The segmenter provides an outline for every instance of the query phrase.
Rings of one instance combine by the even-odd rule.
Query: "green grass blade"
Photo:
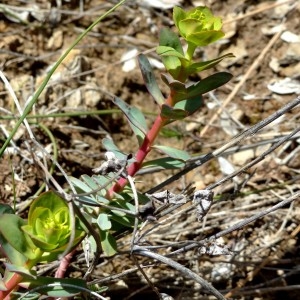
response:
[[[59,59],[50,71],[44,80],[41,85],[35,93],[31,100],[26,107],[22,115],[6,140],[0,150],[0,156],[1,158],[5,150],[20,126],[26,117],[30,112],[35,103],[37,102],[38,98],[44,89],[53,74],[58,67],[71,51],[95,26],[125,2],[127,0],[122,0],[109,10],[94,21],[84,32],[79,35],[76,39],[66,51]]]

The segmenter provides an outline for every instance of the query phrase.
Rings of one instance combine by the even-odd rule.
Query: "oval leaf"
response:
[[[141,54],[138,57],[140,68],[142,75],[148,91],[152,96],[159,106],[160,105],[164,103],[164,98],[159,88],[157,83],[150,63],[145,55]]]
[[[174,56],[178,58],[183,60],[188,61],[183,54],[180,53],[173,48],[172,47],[164,46],[158,46],[156,49],[157,54],[161,56]]]
[[[184,52],[179,38],[177,34],[167,28],[163,28],[160,32],[159,37],[159,46],[165,46],[169,47],[173,49],[184,57]]]
[[[185,100],[180,101],[175,104],[174,108],[178,110],[183,110],[185,111],[187,115],[191,115],[199,109],[203,104],[203,99],[201,95]]]
[[[127,215],[123,216],[120,216],[120,212],[116,211],[114,211],[114,213],[111,218],[116,222],[117,222],[123,226],[129,227],[133,227],[134,223],[134,218],[126,216]]]
[[[104,213],[100,213],[97,219],[97,223],[98,223],[100,229],[105,231],[106,230],[112,229],[111,228],[112,225],[110,220],[108,214]]]
[[[176,102],[183,100],[187,98],[187,89],[185,84],[177,80],[174,80],[170,75],[166,74],[161,74],[161,77],[162,79],[170,89],[172,92],[173,90],[173,100]]]
[[[186,151],[177,149],[172,147],[159,145],[155,145],[151,147],[159,150],[171,157],[174,158],[184,161],[190,159],[190,156]]]
[[[161,109],[161,116],[167,119],[177,120],[181,120],[185,118],[188,114],[185,110],[181,109],[175,109],[169,106],[164,104]]]
[[[93,178],[85,174],[81,176],[81,177],[86,184],[93,190],[95,190],[100,187],[99,186],[93,179]]]
[[[188,94],[187,99],[192,98],[196,96],[202,95],[223,85],[229,81],[233,76],[232,74],[225,72],[219,72],[205,78],[195,84],[192,85],[187,88]]]
[[[81,192],[85,193],[93,191],[92,190],[87,184],[80,180],[74,177],[70,177],[70,180],[72,184],[73,184],[75,188],[78,193],[83,193]]]
[[[14,211],[10,205],[6,204],[4,204],[0,203],[0,215],[5,214],[14,214]]]
[[[36,279],[36,275],[35,277],[34,272],[32,272],[27,268],[23,266],[19,266],[14,264],[4,263],[7,271],[14,273],[18,273],[19,274],[23,276],[21,277],[27,278]]]
[[[115,97],[113,101],[122,111],[125,115],[128,121],[131,128],[137,137],[139,144],[141,144],[148,130],[145,118],[143,114],[138,108],[130,106],[121,99],[117,97]]]
[[[212,30],[208,31],[196,32],[194,33],[189,35],[188,38],[189,41],[198,46],[206,46],[220,39],[226,35],[221,31],[217,31]],[[187,26],[189,25],[187,24],[186,24]]]
[[[213,67],[225,58],[231,58],[235,56],[231,53],[229,53],[215,59],[207,61],[194,63],[185,69],[186,73],[190,75],[191,74],[205,70],[206,70]]]
[[[120,150],[114,143],[112,139],[107,138],[103,138],[102,141],[102,143],[104,147],[106,150],[114,153],[117,159],[122,160],[126,160],[127,156],[127,155]]]
[[[113,236],[107,231],[102,231],[101,229],[100,234],[100,236],[102,249],[105,255],[110,256],[111,256],[117,253],[117,245],[115,240]]]
[[[171,157],[163,157],[165,158],[161,158],[145,162],[143,165],[143,169],[149,168],[152,167],[158,167],[161,169],[176,169],[181,168],[185,166],[185,163],[181,160],[176,159]],[[137,174],[139,174],[138,172]]]
[[[16,266],[24,266],[28,259],[27,257],[18,251],[8,243],[8,242],[0,233],[0,244],[2,248],[2,252],[4,253],[6,258],[13,264]],[[1,286],[0,289],[1,291]]]
[[[38,277],[35,279],[26,279],[26,281],[22,282],[22,286],[30,290],[37,288],[39,293],[46,295],[50,297],[70,297],[75,295],[81,292],[87,292],[88,290],[87,286],[85,281],[81,279],[67,278],[62,278],[42,277]]]
[[[1,239],[4,239],[9,245],[15,249],[21,254],[25,255],[28,259],[35,259],[37,254],[36,252],[37,248],[33,243],[29,236],[20,228],[27,224],[23,219],[16,215],[12,214],[2,214],[0,220],[0,231]],[[6,247],[5,251],[9,251],[10,247]],[[6,243],[2,246],[5,247]]]
[[[175,79],[179,77],[181,71],[182,65],[180,59],[174,56],[163,56],[162,59],[163,63],[168,71],[171,75]]]

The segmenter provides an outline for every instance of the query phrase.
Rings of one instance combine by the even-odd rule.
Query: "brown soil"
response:
[[[29,119],[32,131],[41,145],[53,153],[53,138],[58,148],[57,160],[67,174],[78,178],[83,174],[92,175],[92,169],[99,166],[103,160],[104,149],[101,142],[104,137],[111,137],[121,150],[127,153],[136,153],[137,144],[124,117],[118,112],[100,114],[104,110],[115,109],[111,94],[146,112],[149,126],[154,119],[153,112],[158,112],[158,108],[147,93],[138,66],[128,73],[122,70],[121,55],[135,47],[139,52],[148,51],[148,57],[158,59],[153,48],[157,45],[159,28],[172,24],[171,11],[140,6],[138,1],[129,1],[94,28],[90,34],[73,50],[55,73],[34,107],[32,114],[43,115],[76,112],[87,112],[79,116],[61,116]],[[160,136],[157,143],[184,149],[196,157],[216,149],[242,130],[262,120],[296,97],[297,91],[281,94],[270,91],[267,86],[272,82],[287,78],[300,82],[300,62],[299,44],[283,40],[273,29],[281,24],[285,26],[284,30],[300,36],[300,7],[298,1],[289,1],[274,8],[275,1],[229,1],[205,1],[214,13],[224,19],[224,29],[229,35],[225,41],[209,47],[198,55],[207,59],[232,51],[237,58],[221,63],[214,71],[230,71],[234,77],[230,83],[205,97],[205,105],[201,112],[189,118],[187,122],[170,124],[170,128],[180,133],[179,137],[168,138]],[[300,213],[298,200],[217,241],[233,250],[236,255],[226,256],[214,256],[204,255],[195,250],[180,254],[175,259],[203,277],[230,299],[299,299],[299,229]],[[77,1],[62,1],[61,7],[54,1],[4,1],[3,4],[17,12],[29,13],[23,23],[11,18],[0,6],[0,58],[1,68],[15,92],[22,108],[44,79],[49,69],[84,29],[117,1],[85,1],[81,12]],[[291,196],[299,190],[299,164],[298,139],[289,142],[246,173],[214,190],[216,195],[223,195],[223,201],[215,202],[203,225],[197,222],[194,212],[179,214],[147,238],[152,245],[165,245],[174,241],[200,240],[224,229]],[[0,191],[1,202],[11,204],[16,201],[20,210],[26,212],[27,200],[34,196],[43,182],[43,175],[35,165],[25,143],[29,139],[25,127],[20,127],[10,146],[12,154],[1,157]],[[130,256],[120,255],[109,259],[103,257],[91,279],[109,287],[105,295],[111,299],[154,299],[155,295],[137,269],[116,279],[110,279],[108,275],[119,274],[136,266]],[[176,299],[213,299],[203,293],[198,285],[166,266],[155,264],[144,269],[149,278],[160,291],[171,295]],[[190,172],[167,188],[178,192],[191,182],[198,189],[202,189],[224,177],[216,159]],[[245,141],[241,145],[249,145],[287,134],[299,125],[299,108],[286,114],[284,120],[268,127]],[[7,116],[18,116],[18,110],[3,83],[0,87],[0,109],[1,137],[3,142],[17,120]],[[177,172],[155,172],[135,178],[139,192],[145,192]],[[262,153],[262,147],[225,156],[237,169]],[[67,275],[81,277],[86,266],[81,259],[82,250],[77,255]],[[223,113],[206,130],[205,126],[213,119],[218,109],[216,100],[223,102],[229,97],[233,97],[225,109],[231,117]],[[62,186],[66,187],[62,174],[55,169],[54,176]],[[165,95],[168,90],[160,80],[160,70],[154,69],[162,89]],[[128,250],[129,236],[120,241],[121,249]],[[194,1],[183,1],[183,7],[191,8]],[[234,187],[245,184],[239,193],[234,193]],[[140,264],[149,262],[138,257]],[[245,83],[237,88],[245,75]],[[246,182],[247,175],[254,175]]]

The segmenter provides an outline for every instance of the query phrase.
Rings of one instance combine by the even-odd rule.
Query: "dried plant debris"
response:
[[[56,159],[68,175],[75,176],[96,170],[100,175],[93,174],[89,183],[96,185],[92,179],[122,170],[128,159],[126,153],[133,153],[136,149],[129,130],[112,101],[112,95],[116,95],[126,102],[146,112],[148,125],[153,122],[152,112],[157,111],[157,105],[148,95],[134,58],[138,53],[146,53],[154,69],[158,83],[166,96],[166,86],[161,80],[157,69],[161,68],[154,49],[160,29],[172,23],[171,10],[174,4],[189,9],[196,5],[207,5],[223,19],[227,34],[223,41],[199,52],[198,56],[207,59],[233,51],[235,57],[223,61],[216,69],[226,68],[234,76],[232,81],[210,94],[204,94],[203,113],[191,116],[182,127],[173,121],[158,139],[164,142],[166,136],[170,137],[170,145],[180,149],[187,149],[190,155],[189,164],[195,158],[198,163],[196,168],[155,192],[144,195],[145,191],[155,187],[174,174],[175,170],[144,174],[135,178],[142,201],[139,205],[139,217],[142,223],[137,235],[139,246],[147,247],[152,251],[172,258],[216,286],[227,299],[248,299],[268,300],[279,299],[284,294],[287,299],[298,299],[299,287],[292,282],[299,282],[299,228],[300,221],[299,198],[262,216],[236,230],[228,231],[241,222],[266,211],[299,192],[299,133],[289,136],[299,125],[299,108],[290,109],[268,126],[251,132],[218,156],[227,159],[228,165],[214,157],[208,161],[202,160],[205,155],[219,149],[236,135],[271,115],[294,99],[300,92],[299,1],[233,1],[134,1],[123,7],[91,32],[84,42],[71,52],[53,76],[28,119],[43,148],[57,154]],[[45,78],[53,65],[64,51],[93,20],[115,1],[55,1],[49,2],[5,0],[0,3],[0,45],[1,69],[10,82],[23,108]],[[120,253],[112,258],[102,256],[89,282],[110,287],[102,297],[116,299],[156,297],[145,281],[130,255],[131,234],[129,230],[117,240]],[[24,127],[20,128],[1,162],[0,187],[1,201],[14,204],[21,215],[31,202],[23,201],[34,195],[42,182],[40,174],[32,164],[32,158],[22,142],[27,139]],[[198,284],[156,260],[143,257],[137,261],[163,297],[186,300],[209,298]],[[10,95],[0,84],[0,98],[1,132],[3,141],[9,134],[19,116]],[[87,240],[83,250],[74,255],[70,276],[82,277],[92,262],[94,245]],[[232,171],[236,172],[257,158],[264,156],[267,150],[284,138],[280,147],[269,153],[258,163],[242,171],[238,179],[242,180],[248,173],[254,175],[240,184],[229,176]],[[276,41],[244,83],[237,86],[276,33],[280,33]],[[121,148],[113,156],[101,161],[108,148],[99,141],[104,135]],[[211,124],[205,134],[200,133],[231,94],[232,101],[221,112],[221,118]],[[48,265],[47,270],[37,269],[38,274],[53,275],[55,266]],[[198,190],[185,194],[184,187],[192,183]],[[92,113],[114,108],[114,113],[106,115]],[[88,114],[77,116],[58,114],[77,111]],[[221,232],[228,232],[220,239],[214,237]],[[225,177],[229,178],[225,183],[218,183]]]
[[[199,190],[194,193],[193,202],[196,208],[196,212],[197,218],[199,222],[203,219],[208,212],[213,202],[213,197],[214,193],[210,190]]]
[[[156,201],[161,202],[165,204],[169,203],[174,204],[183,204],[187,202],[187,196],[183,194],[177,194],[179,195],[174,194],[167,190],[163,191],[152,194],[147,194],[146,192],[146,196],[153,200],[151,201]]]

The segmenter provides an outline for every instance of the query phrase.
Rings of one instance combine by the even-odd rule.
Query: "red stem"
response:
[[[0,299],[7,300],[11,299],[10,298],[10,295],[12,291],[14,291],[18,289],[18,284],[22,281],[23,277],[20,274],[14,273],[10,279],[6,282],[5,281],[5,285],[7,289],[6,291],[0,291]]]
[[[145,137],[143,143],[138,150],[135,157],[135,161],[130,165],[128,166],[127,171],[127,175],[134,176],[141,167],[143,162],[147,155],[150,151],[153,143],[159,133],[161,129],[165,124],[168,119],[161,117],[161,115],[158,115],[151,128]],[[115,193],[121,192],[128,182],[126,178],[122,177],[111,187],[107,194],[107,199],[112,199]],[[172,106],[172,92],[166,100],[165,104],[171,106]]]
[[[70,264],[74,254],[76,251],[76,249],[74,249],[74,250],[65,255],[60,262],[60,264],[56,272],[55,273],[55,278],[64,278],[66,272],[68,267]]]
[[[5,291],[0,291],[0,299],[3,300],[10,300],[11,298],[11,293],[18,290],[19,286],[23,279],[23,275],[16,273],[11,274],[11,278],[9,274],[5,274],[4,276],[4,283],[7,290]],[[43,253],[39,248],[36,252],[37,256],[35,260],[29,260],[25,263],[24,267],[29,270],[34,266]]]

